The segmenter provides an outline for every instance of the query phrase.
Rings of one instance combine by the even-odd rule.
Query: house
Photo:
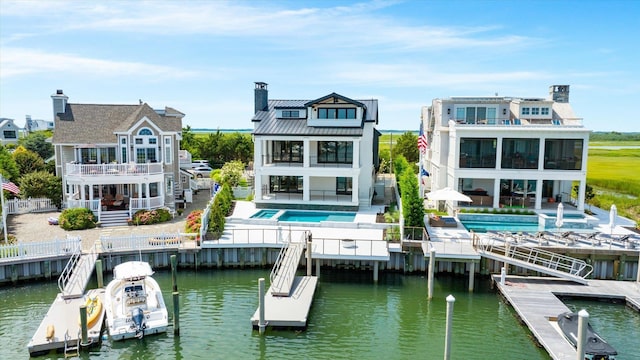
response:
[[[64,203],[67,208],[85,207],[91,209],[103,223],[115,217],[122,223],[139,209],[175,208],[176,194],[181,194],[182,188],[179,178],[179,150],[181,137],[183,113],[169,107],[156,111],[144,102],[133,105],[118,105],[78,104],[68,103],[68,98],[60,89],[52,96],[55,126],[55,130],[52,142],[55,150],[56,174],[62,178]]]
[[[30,132],[48,130],[53,130],[54,128],[54,121],[49,121],[37,119],[32,119],[31,115],[26,115],[25,127],[25,131]]]
[[[584,127],[581,118],[576,117],[569,102],[569,85],[554,85],[549,88],[549,98],[523,98],[494,96],[482,97],[453,97],[445,99],[434,99],[430,107],[423,107],[421,119],[429,147],[423,159],[423,167],[428,170],[431,192],[448,186],[472,197],[472,207],[519,207],[539,209],[557,201],[570,201],[574,182],[579,186],[578,196],[575,203],[578,210],[584,210],[585,197],[588,143],[590,131]]]
[[[21,133],[23,129],[16,125],[13,119],[5,118],[0,118],[0,142],[2,145],[13,144],[17,144]]]
[[[380,134],[375,127],[378,122],[378,101],[374,99],[356,100],[334,93],[312,100],[268,100],[267,83],[255,82],[255,114],[253,118],[255,192],[254,201],[257,208],[285,208],[339,210],[356,210],[361,206],[370,206],[374,195],[373,185],[379,165],[378,152],[378,141]]]

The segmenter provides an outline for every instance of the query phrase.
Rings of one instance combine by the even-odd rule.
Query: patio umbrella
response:
[[[438,201],[436,200],[451,201],[472,202],[471,198],[459,192],[447,187],[445,188],[430,192],[426,194],[428,200]]]
[[[609,216],[609,220],[610,234],[614,233],[613,232],[613,230],[616,225],[617,212],[617,208],[615,204],[612,204],[610,210]]]
[[[563,211],[564,213],[563,204],[559,202],[557,210],[556,220],[555,224],[557,228],[558,228],[562,227],[563,223]]]

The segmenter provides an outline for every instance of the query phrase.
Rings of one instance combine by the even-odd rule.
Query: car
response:
[[[210,166],[208,160],[193,160],[191,164],[191,167],[194,168],[202,166]]]
[[[192,168],[192,172],[196,177],[201,178],[206,177],[210,177],[210,175],[213,170],[211,167],[205,165],[202,165]]]

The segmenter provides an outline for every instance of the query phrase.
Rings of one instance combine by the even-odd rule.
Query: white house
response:
[[[376,99],[356,100],[334,93],[312,100],[268,100],[267,83],[257,82],[255,89],[255,114],[253,118],[255,185],[254,201],[257,207],[340,210],[356,210],[361,206],[370,206],[375,193],[373,187],[378,167],[378,141],[380,134],[375,128],[378,122],[378,103]]]
[[[25,127],[25,131],[30,132],[46,130],[53,130],[54,128],[54,121],[50,121],[38,119],[32,119],[31,115],[26,115]]]
[[[73,104],[67,102],[68,98],[60,89],[52,96],[55,126],[53,141],[55,152],[56,174],[62,178],[64,203],[67,208],[88,207],[98,215],[104,225],[109,221],[124,223],[138,209],[175,208],[176,195],[182,191],[179,179],[179,149],[181,137],[183,113],[168,107],[161,110],[154,110],[147,104],[123,105]]]
[[[570,200],[574,183],[580,185],[576,204],[577,210],[584,210],[588,143],[590,131],[583,126],[582,119],[575,116],[569,101],[569,85],[554,85],[549,88],[549,98],[523,98],[492,96],[484,97],[453,97],[445,99],[434,99],[431,106],[422,108],[422,124],[429,146],[422,163],[430,175],[427,182],[430,191],[449,187],[464,193],[474,199],[470,206],[503,207],[520,207],[540,209],[554,202]]]
[[[17,144],[21,133],[23,129],[16,125],[13,119],[5,118],[0,118],[0,142],[2,145],[13,144]]]

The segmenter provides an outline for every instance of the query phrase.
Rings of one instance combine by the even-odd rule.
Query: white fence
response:
[[[102,252],[115,252],[137,250],[172,249],[178,249],[184,246],[187,241],[191,238],[195,238],[198,234],[182,233],[163,233],[152,235],[135,235],[119,237],[114,237],[100,236],[100,246],[97,246],[97,249]],[[193,245],[196,243],[192,241]]]
[[[28,199],[13,199],[5,201],[5,205],[7,209],[7,214],[23,214],[33,212],[43,212],[54,211],[58,209],[49,198],[30,198]]]
[[[0,245],[0,262],[29,259],[71,255],[81,247],[81,237],[68,237],[67,239],[61,240],[54,240],[41,242],[20,243],[16,244]]]

